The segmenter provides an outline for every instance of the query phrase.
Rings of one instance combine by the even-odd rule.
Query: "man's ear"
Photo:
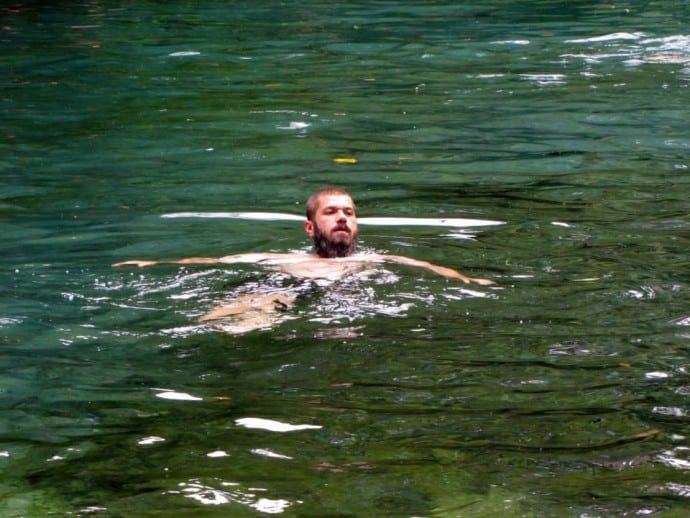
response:
[[[313,237],[314,233],[314,225],[312,221],[310,220],[305,220],[304,225],[305,232],[307,233],[309,237]]]

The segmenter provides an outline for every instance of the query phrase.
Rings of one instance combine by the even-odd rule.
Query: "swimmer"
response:
[[[248,263],[266,266],[299,278],[312,279],[322,278],[337,279],[353,272],[360,271],[373,264],[392,263],[425,269],[450,279],[454,279],[467,283],[476,283],[480,285],[490,285],[495,283],[489,279],[467,277],[454,269],[407,257],[395,255],[357,252],[358,228],[354,201],[348,192],[339,188],[324,188],[312,194],[306,202],[306,219],[304,223],[305,232],[314,241],[314,253],[248,253],[225,256],[217,258],[197,257],[160,261],[132,260],[116,263],[112,266],[135,266],[142,267],[161,264],[231,264]]]
[[[371,253],[361,253],[357,251],[358,227],[354,203],[348,191],[337,188],[325,188],[316,192],[307,200],[304,227],[306,233],[314,241],[314,253],[248,253],[225,256],[217,258],[197,257],[161,261],[133,260],[116,263],[112,266],[135,266],[142,267],[161,264],[233,264],[246,263],[262,265],[297,278],[335,280],[369,269],[375,264],[392,263],[425,269],[450,279],[483,285],[495,284],[490,280],[465,276],[454,269],[403,256]],[[210,324],[215,328],[231,334],[239,334],[260,329],[267,330],[292,317],[287,311],[293,307],[296,297],[294,293],[241,294],[233,300],[214,309],[199,319],[200,323]]]

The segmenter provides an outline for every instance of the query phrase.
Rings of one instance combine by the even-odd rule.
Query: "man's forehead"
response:
[[[347,207],[354,208],[354,202],[349,195],[341,194],[324,194],[318,197],[318,208],[333,207]]]

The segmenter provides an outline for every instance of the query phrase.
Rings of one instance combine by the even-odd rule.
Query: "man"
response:
[[[155,261],[135,260],[116,263],[112,266],[134,265],[141,267],[159,264],[224,264],[253,263],[270,267],[301,278],[318,278],[335,279],[363,269],[372,264],[391,263],[423,268],[448,278],[483,285],[492,285],[493,281],[486,279],[468,277],[453,269],[402,256],[383,254],[357,252],[358,228],[354,202],[348,192],[339,188],[324,188],[312,194],[306,202],[305,232],[313,239],[315,250],[313,254],[297,253],[251,253],[231,255],[218,258],[195,257],[166,261]]]
[[[314,253],[251,253],[231,255],[218,258],[194,257],[168,261],[156,261],[136,260],[116,263],[112,266],[134,265],[141,267],[159,264],[227,264],[250,263],[262,265],[297,278],[331,281],[370,269],[373,264],[392,263],[423,268],[448,278],[485,285],[493,284],[492,280],[468,277],[453,269],[402,256],[383,254],[357,252],[358,227],[354,203],[349,193],[340,188],[325,188],[314,193],[307,201],[304,229],[314,242]],[[244,293],[233,297],[232,301],[216,308],[200,318],[200,323],[210,323],[216,328],[232,334],[239,334],[258,329],[270,329],[287,319],[295,318],[287,312],[295,303],[299,292],[290,289],[261,293]]]

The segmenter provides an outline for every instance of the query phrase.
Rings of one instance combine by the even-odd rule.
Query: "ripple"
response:
[[[689,414],[687,411],[681,408],[675,407],[653,407],[651,412],[661,415],[672,417],[685,417]]]
[[[637,32],[635,33],[620,32],[600,36],[581,39],[566,40],[566,43],[585,44],[600,44],[605,48],[606,52],[564,54],[560,57],[569,58],[578,58],[590,63],[597,63],[605,59],[616,58],[625,58],[624,63],[629,66],[638,66],[646,63],[675,64],[683,64],[690,63],[690,36],[684,35],[674,35],[656,38],[649,38],[646,34]]]
[[[664,451],[657,455],[657,460],[663,464],[678,469],[686,470],[690,469],[690,447],[678,446],[679,447]]]
[[[159,334],[164,336],[168,336],[172,338],[186,338],[206,331],[208,326],[200,325],[192,325],[188,326],[181,326],[173,328],[159,330]]]
[[[223,481],[216,482],[221,488],[203,483],[197,479],[193,479],[187,482],[178,483],[179,491],[169,491],[168,494],[181,494],[204,505],[221,505],[233,503],[244,505],[266,514],[280,514],[287,510],[293,503],[284,499],[274,499],[257,496],[258,492],[267,492],[265,488],[251,488],[245,489],[241,488],[239,483]]]
[[[551,345],[548,349],[548,354],[553,355],[561,355],[588,356],[593,354],[593,351],[590,345],[579,341],[564,341],[566,342],[561,342]]]
[[[688,54],[690,58],[690,36],[686,35],[674,35],[672,36],[646,39],[641,42],[644,44],[649,45],[648,49],[653,51],[662,52],[679,52]]]
[[[654,288],[646,286],[642,286],[638,289],[630,289],[625,292],[625,296],[629,298],[640,300],[649,300],[657,298],[657,294]]]
[[[447,289],[454,293],[444,293],[443,297],[449,300],[463,300],[469,298],[481,298],[498,299],[499,297],[494,293],[489,293],[471,289],[458,287],[452,287]]]
[[[681,484],[675,483],[667,483],[665,486],[668,490],[677,495],[686,498],[690,498],[690,485]]]
[[[638,40],[646,34],[639,32],[634,33],[622,32],[617,32],[604,35],[586,38],[566,40],[567,43],[584,43],[605,42],[621,40]]]
[[[0,327],[4,327],[9,326],[20,324],[24,321],[20,318],[14,318],[2,317],[4,318],[0,318]]]
[[[685,326],[690,326],[690,316],[686,316],[688,317],[682,317],[678,319],[672,320],[670,323],[674,325]]]
[[[539,86],[547,86],[560,85],[565,83],[566,76],[563,74],[553,74],[520,74],[520,78],[523,80],[530,81],[535,83]]]
[[[207,277],[216,275],[217,272],[212,269],[203,271],[190,273],[183,271],[174,276],[171,280],[163,282],[152,282],[146,279],[134,281],[129,287],[134,288],[138,290],[138,295],[142,296],[177,290],[185,287],[193,283],[192,290],[199,290],[198,282],[202,279]]]

